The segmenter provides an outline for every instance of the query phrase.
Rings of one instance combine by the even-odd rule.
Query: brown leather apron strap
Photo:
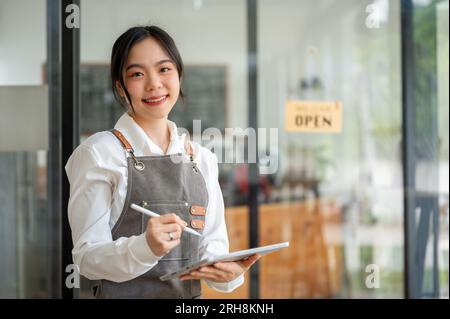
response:
[[[131,145],[128,141],[120,131],[115,129],[112,129],[111,132],[118,138],[122,145],[125,150],[134,154],[134,150]],[[185,139],[185,148],[189,156],[193,158],[194,156],[193,148],[191,143],[190,143],[189,139]]]
[[[118,138],[126,152],[129,153],[134,162],[134,167],[139,171],[145,170],[145,166],[142,161],[139,161],[134,154],[134,150],[131,145],[121,132],[115,129],[112,129],[111,132]]]
[[[131,145],[128,141],[123,135],[121,132],[115,129],[112,129],[111,131],[119,140],[124,148],[127,152],[131,152],[134,153],[134,151]]]

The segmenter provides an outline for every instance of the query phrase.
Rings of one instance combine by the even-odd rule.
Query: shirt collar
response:
[[[114,128],[120,131],[125,137],[134,149],[136,156],[165,155],[160,147],[154,143],[148,135],[144,131],[134,120],[128,113],[124,113],[117,122]],[[176,124],[168,119],[170,135],[170,142],[167,154],[184,153],[184,145],[185,133],[179,136]]]

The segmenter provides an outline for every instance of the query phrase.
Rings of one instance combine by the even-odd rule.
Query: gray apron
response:
[[[115,129],[110,131],[118,138],[124,148],[130,155],[127,159],[128,167],[128,180],[127,193],[122,213],[112,230],[112,236],[113,240],[123,237],[128,237],[145,233],[149,217],[133,210],[129,207],[133,203],[138,204],[159,214],[174,213],[196,230],[201,233],[204,227],[208,195],[205,181],[194,161],[191,144],[187,147],[190,160],[187,164],[181,160],[182,154],[158,156],[152,156],[136,157],[132,147],[121,133]],[[107,280],[102,280],[95,294],[97,298],[201,298],[201,286],[199,280],[181,281],[177,279],[162,282],[159,277],[168,272],[174,271],[188,264],[199,260],[199,238],[183,231],[180,244],[163,257],[153,268],[146,273],[134,279],[122,283],[118,283]],[[174,157],[178,157],[179,161],[174,161]]]

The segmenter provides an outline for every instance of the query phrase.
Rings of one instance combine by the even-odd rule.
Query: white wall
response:
[[[0,85],[37,85],[42,84],[42,66],[46,59],[46,0],[0,0]]]

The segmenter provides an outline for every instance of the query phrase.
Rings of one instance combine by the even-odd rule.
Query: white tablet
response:
[[[289,242],[284,242],[282,243],[265,246],[233,252],[228,254],[215,256],[203,259],[198,262],[188,265],[178,270],[164,275],[160,277],[160,280],[164,281],[176,278],[186,274],[200,267],[205,266],[211,265],[217,262],[224,262],[237,261],[245,259],[252,255],[257,253],[261,255],[265,255],[269,253],[289,246]]]

